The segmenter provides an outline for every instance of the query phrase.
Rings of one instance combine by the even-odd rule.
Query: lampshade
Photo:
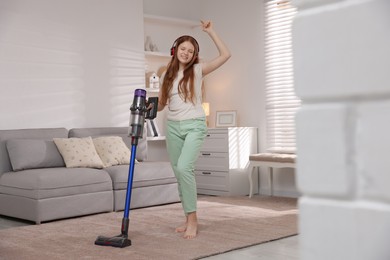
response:
[[[209,116],[210,114],[210,106],[208,102],[204,102],[206,103],[202,103],[202,106],[204,110],[206,116]]]

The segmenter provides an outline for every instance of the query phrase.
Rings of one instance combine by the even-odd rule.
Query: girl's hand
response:
[[[201,20],[201,22],[202,30],[206,32],[210,32],[211,31],[213,27],[212,26],[212,22],[210,21],[205,21]]]
[[[203,63],[202,69],[202,73],[204,77],[205,76],[218,68],[228,60],[231,56],[229,49],[219,37],[215,31],[214,32],[213,23],[210,21],[205,21],[201,20],[201,24],[203,31],[205,31],[211,38],[215,44],[219,52],[219,55],[215,58],[209,61]]]

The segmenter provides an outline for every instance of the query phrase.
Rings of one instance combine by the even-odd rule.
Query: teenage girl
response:
[[[167,132],[166,137],[167,149],[172,167],[178,182],[178,188],[181,201],[186,218],[184,224],[176,228],[175,232],[183,232],[186,239],[191,239],[196,237],[198,229],[197,212],[197,194],[194,170],[194,164],[198,157],[202,143],[206,135],[207,129],[204,111],[202,107],[202,83],[203,77],[215,70],[227,61],[231,55],[229,50],[214,30],[213,25],[211,21],[201,21],[202,30],[207,33],[213,41],[219,52],[219,55],[210,61],[199,63],[199,46],[196,40],[192,37],[187,35],[179,37],[173,44],[171,51],[172,58],[167,67],[166,71],[161,78],[162,84],[159,95],[159,101],[158,110],[161,111],[168,105],[167,120]]]

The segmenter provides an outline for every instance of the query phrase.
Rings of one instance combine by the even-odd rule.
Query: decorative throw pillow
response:
[[[104,166],[96,150],[91,137],[84,138],[54,138],[53,140],[62,156],[65,162],[67,168],[72,168],[79,167],[102,168]]]
[[[129,149],[123,141],[122,137],[116,136],[103,136],[92,139],[98,154],[103,162],[105,168],[113,165],[130,164],[130,159],[131,153]]]
[[[61,167],[65,167],[65,164],[56,146],[52,140],[28,139],[11,139],[6,142],[7,149],[13,170],[18,171],[28,169],[42,168]]]

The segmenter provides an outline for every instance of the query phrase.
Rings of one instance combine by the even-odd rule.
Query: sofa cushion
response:
[[[7,149],[13,170],[18,171],[27,169],[42,168],[61,167],[65,167],[65,164],[56,146],[52,140],[26,139],[11,139],[6,142]]]
[[[129,166],[131,153],[129,149],[123,141],[122,137],[116,136],[101,136],[103,137],[94,138],[93,141],[97,152],[103,163],[105,167],[124,164]]]
[[[70,168],[79,167],[103,168],[103,163],[98,155],[94,145],[91,137],[86,137],[84,138],[54,138],[53,140],[57,147],[65,162],[66,167]]]
[[[146,162],[139,163],[134,166],[133,187],[135,188],[140,187],[160,185],[168,184],[173,183],[177,183],[174,173],[171,166],[169,162],[152,162],[144,161]],[[123,165],[117,165],[105,169],[109,174],[112,180],[114,190],[122,190],[127,188],[129,166]]]
[[[39,128],[35,129],[28,129],[0,130],[0,174],[14,170],[12,168],[12,167],[6,145],[7,140],[14,139],[31,139],[52,140],[54,137],[59,138],[64,138],[68,137],[68,130],[64,128]]]
[[[97,127],[95,128],[74,128],[69,130],[69,137],[86,137],[90,136],[93,138],[103,136],[120,136],[128,147],[131,150],[131,138],[128,133],[129,131],[129,127]],[[147,159],[147,142],[146,126],[144,129],[143,137],[138,140],[136,159],[139,161],[143,161]]]
[[[103,170],[87,168],[55,168],[33,169],[15,172],[7,172],[0,176],[0,192],[5,194],[25,197],[33,199],[40,199],[69,196],[79,194],[84,194],[112,190],[112,182],[108,174]]]

